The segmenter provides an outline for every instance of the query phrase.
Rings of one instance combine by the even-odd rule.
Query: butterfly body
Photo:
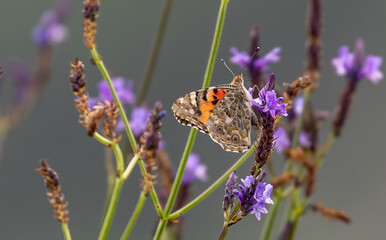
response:
[[[251,111],[250,102],[251,96],[244,86],[242,76],[235,77],[231,83],[219,85],[191,92],[182,97],[177,99],[173,104],[172,109],[177,120],[182,124],[194,127],[207,134],[225,150],[235,152],[243,152],[250,148],[251,142],[250,138],[251,122]]]

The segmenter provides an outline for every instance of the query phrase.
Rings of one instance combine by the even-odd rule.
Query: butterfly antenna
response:
[[[249,65],[254,57],[260,49],[260,47],[257,47],[256,49],[250,58],[248,62],[248,66]]]
[[[232,74],[235,78],[235,74],[233,72],[228,66],[224,60],[225,59],[221,59],[222,62],[225,66]]]

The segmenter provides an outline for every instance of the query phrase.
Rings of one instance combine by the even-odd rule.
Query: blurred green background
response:
[[[19,127],[8,136],[1,154],[0,171],[0,239],[61,239],[62,235],[59,224],[53,219],[51,206],[47,202],[41,176],[35,172],[40,158],[47,158],[52,167],[59,173],[63,191],[69,204],[70,227],[73,239],[97,239],[106,189],[103,146],[87,136],[84,129],[77,123],[78,115],[74,107],[73,98],[68,79],[70,62],[77,56],[85,62],[88,89],[91,94],[96,94],[96,85],[101,79],[100,72],[88,62],[90,53],[83,43],[81,1],[76,1],[67,23],[70,35],[67,41],[54,48],[53,69],[50,80],[38,102]],[[360,85],[351,113],[340,138],[336,141],[318,175],[315,194],[311,200],[323,200],[328,207],[333,207],[346,211],[354,222],[350,225],[323,219],[319,214],[309,213],[301,219],[297,233],[297,239],[381,239],[385,237],[386,207],[386,188],[384,182],[384,174],[386,167],[386,129],[384,124],[386,95],[384,81],[375,87],[365,79]],[[163,122],[162,133],[173,164],[177,166],[190,129],[179,124],[174,118],[170,108],[173,101],[188,92],[200,88],[208,57],[220,1],[197,0],[193,1],[175,1],[172,10],[147,102],[151,108],[156,100],[161,100],[168,113]],[[297,79],[303,72],[305,55],[305,23],[308,1],[303,0],[283,1],[244,1],[230,0],[223,33],[211,85],[231,82],[231,76],[219,59],[229,59],[229,50],[233,45],[242,50],[248,49],[250,28],[257,24],[261,31],[261,53],[266,53],[277,45],[282,47],[281,60],[270,69],[276,74],[277,85]],[[386,56],[386,2],[379,0],[323,1],[323,68],[320,87],[313,93],[312,100],[316,109],[333,111],[338,101],[340,92],[346,80],[336,76],[330,63],[341,45],[349,45],[352,50],[358,37],[363,37],[367,53]],[[98,23],[97,43],[99,51],[112,76],[122,76],[134,80],[137,94],[161,13],[163,1],[102,1]],[[2,0],[0,4],[0,63],[3,64],[16,55],[27,64],[31,70],[35,67],[36,47],[31,38],[31,30],[39,20],[42,13],[53,5],[55,1],[44,0],[36,1]],[[185,239],[216,239],[222,225],[221,203],[223,199],[222,187],[186,215]],[[208,166],[209,183],[194,183],[192,196],[196,196],[233,163],[240,155],[223,151],[204,134],[198,133],[193,151],[199,153],[202,161]],[[119,239],[139,195],[140,172],[136,169],[124,186],[109,239]],[[154,208],[149,198],[132,234],[132,239],[150,239],[156,222]],[[258,238],[262,225],[252,215],[230,229],[228,239]],[[253,159],[237,172],[240,177],[246,176]],[[284,160],[280,155],[274,154],[273,159],[279,170]],[[330,128],[329,118],[323,127],[322,140]],[[275,235],[282,230],[280,221],[275,228]],[[231,66],[236,73],[239,67]],[[6,87],[1,94],[9,91]]]

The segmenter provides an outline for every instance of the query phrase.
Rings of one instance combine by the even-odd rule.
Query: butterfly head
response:
[[[240,88],[244,86],[244,82],[242,74],[235,76],[231,84],[234,85],[238,86]]]

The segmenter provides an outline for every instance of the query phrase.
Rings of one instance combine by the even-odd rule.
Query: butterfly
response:
[[[223,84],[191,92],[182,97],[178,98],[172,105],[172,109],[176,118],[181,124],[193,127],[207,134],[226,151],[237,152],[244,152],[250,148],[251,142],[250,134],[251,130],[251,120],[254,116],[250,104],[252,98],[249,92],[244,86],[244,81],[242,75],[237,75],[230,84]]]

